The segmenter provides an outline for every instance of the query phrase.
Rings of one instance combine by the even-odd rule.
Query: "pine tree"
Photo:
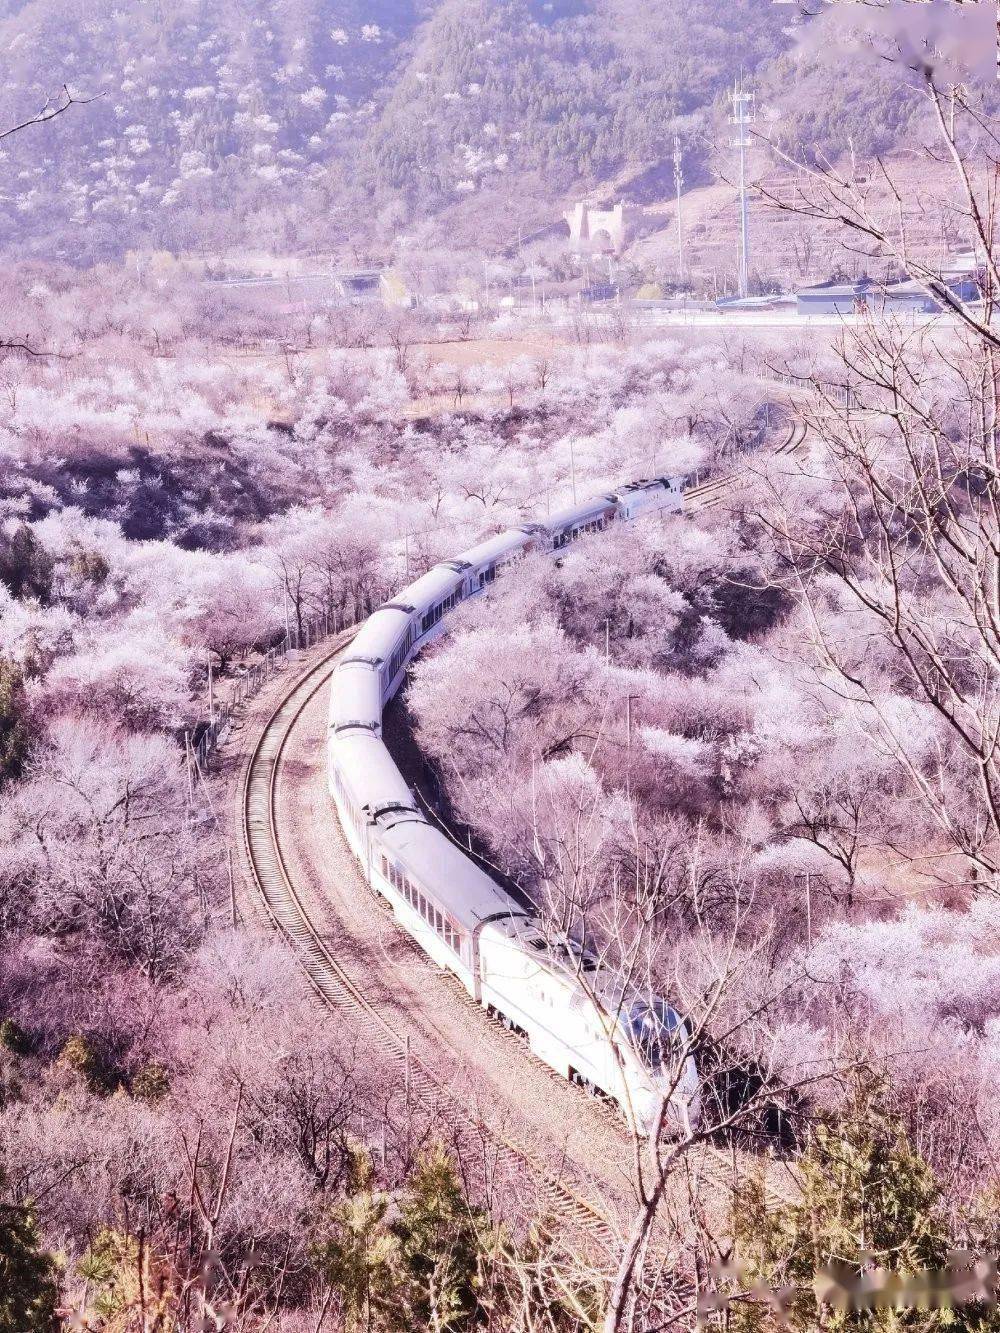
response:
[[[374,1189],[374,1175],[368,1155],[361,1149],[355,1151],[348,1186],[352,1194],[331,1213],[328,1237],[313,1250],[314,1263],[326,1280],[340,1295],[346,1333],[368,1333],[392,1327],[400,1305],[399,1243],[386,1221],[391,1201],[390,1196]]]
[[[30,747],[31,737],[27,720],[28,708],[22,674],[18,667],[7,659],[0,657],[0,784],[7,778],[15,778],[21,774]]]
[[[49,602],[52,594],[54,562],[28,525],[22,524],[13,533],[0,537],[0,583],[4,584],[15,598],[33,598],[44,604]]]
[[[412,1327],[432,1328],[441,1332],[471,1327],[476,1315],[482,1243],[486,1230],[484,1214],[469,1205],[453,1164],[443,1147],[437,1144],[420,1158],[393,1228],[400,1242],[402,1263],[409,1280]]]
[[[52,1333],[56,1326],[55,1312],[57,1301],[56,1268],[52,1257],[40,1247],[36,1219],[30,1207],[16,1205],[3,1201],[0,1205],[0,1333]]]
[[[375,1188],[370,1158],[362,1151],[356,1151],[348,1185],[350,1196],[329,1215],[327,1238],[313,1250],[314,1265],[339,1295],[347,1333],[409,1333],[424,1329],[445,1333],[473,1328],[479,1314],[480,1269],[484,1259],[482,1241],[486,1233],[484,1215],[469,1205],[450,1157],[437,1145],[420,1157],[406,1189],[396,1198]]]
[[[873,1267],[904,1275],[947,1268],[949,1252],[959,1247],[950,1234],[939,1187],[931,1169],[909,1141],[901,1124],[884,1109],[879,1088],[859,1087],[840,1115],[823,1120],[814,1128],[796,1165],[802,1186],[800,1201],[770,1209],[760,1180],[747,1181],[734,1195],[732,1223],[735,1256],[746,1270],[739,1278],[740,1287],[757,1282],[770,1289],[787,1289],[788,1322],[794,1330],[869,1330],[888,1333],[912,1329],[953,1331],[1000,1329],[995,1313],[976,1303],[940,1310],[899,1309],[845,1310],[818,1304],[812,1288],[817,1273],[833,1264],[846,1265],[855,1278]],[[735,1333],[757,1333],[781,1326],[766,1302],[740,1300],[731,1306],[728,1320]]]

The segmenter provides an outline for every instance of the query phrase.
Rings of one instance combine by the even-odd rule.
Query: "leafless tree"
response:
[[[67,85],[63,85],[61,93],[54,97],[49,97],[35,113],[23,121],[0,131],[0,142],[26,129],[46,124],[60,116],[75,105],[86,105],[105,94],[100,93],[93,97],[78,97],[73,95]],[[14,353],[34,357],[44,357],[65,355],[37,349],[27,337],[21,339],[0,338],[0,354]]]
[[[935,320],[913,323],[876,307],[839,339],[835,366],[802,377],[812,396],[803,413],[815,444],[813,452],[767,470],[761,517],[809,614],[812,638],[830,681],[867,721],[874,740],[894,752],[934,823],[940,845],[960,854],[974,879],[993,887],[1000,864],[1000,503],[1000,460],[997,447],[1000,337],[992,323],[1000,282],[996,248],[997,198],[992,184],[1000,164],[995,127],[970,92],[953,84],[942,89],[930,64],[918,74],[937,129],[938,147],[930,155],[951,165],[954,222],[976,260],[977,294],[959,286],[910,239],[906,198],[887,165],[801,168],[796,196],[779,200],[761,192],[775,208],[842,225],[870,257],[908,273],[943,313]],[[893,700],[902,693],[937,720],[937,734],[917,741],[913,714],[904,718]],[[855,633],[844,633],[848,611]]]
[[[80,97],[74,96],[67,85],[63,85],[61,93],[46,100],[39,110],[25,120],[0,132],[1,141],[23,130],[47,123],[68,111],[72,105],[85,105],[105,95],[101,93],[93,97]]]
[[[605,1303],[603,1333],[628,1333],[693,1316],[705,1268],[703,1253],[713,1251],[719,1213],[741,1172],[759,1171],[761,1159],[743,1151],[748,1144],[765,1158],[779,1148],[782,1127],[800,1115],[810,1086],[840,1076],[838,1052],[832,1051],[790,1067],[782,1060],[780,1034],[786,1008],[805,978],[776,973],[769,962],[767,934],[752,942],[753,887],[737,850],[729,872],[733,908],[722,918],[705,901],[702,847],[649,836],[637,809],[631,825],[631,855],[604,859],[581,829],[591,818],[585,797],[555,850],[548,830],[536,829],[536,842],[548,841],[538,886],[544,929],[565,958],[605,1032],[622,1077],[625,1069],[621,1043],[628,1040],[635,1008],[656,1013],[666,1000],[683,1018],[663,1055],[651,1124],[627,1103],[626,1116],[632,1141],[632,1183],[636,1202]],[[690,1081],[697,1068],[699,1113],[692,1108]],[[691,928],[681,936],[671,931],[670,920],[682,917]],[[788,1173],[773,1187],[776,1193],[795,1189]],[[720,1171],[721,1147],[728,1151],[730,1166]]]

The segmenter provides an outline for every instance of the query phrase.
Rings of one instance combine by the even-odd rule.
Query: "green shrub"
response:
[[[18,1055],[26,1054],[30,1046],[27,1035],[15,1020],[8,1017],[0,1021],[0,1047]]]
[[[20,777],[31,746],[32,735],[29,723],[29,711],[22,673],[19,666],[0,656],[0,785],[6,779]]]
[[[82,1035],[73,1035],[67,1039],[60,1052],[57,1063],[62,1068],[73,1072],[83,1079],[91,1090],[97,1090],[103,1085],[103,1072],[100,1061],[90,1041]]]
[[[169,1092],[170,1084],[169,1076],[164,1066],[155,1060],[151,1060],[142,1066],[133,1077],[131,1084],[132,1095],[137,1099],[152,1104],[158,1102]]]
[[[40,1247],[36,1219],[30,1207],[0,1202],[0,1333],[53,1333],[57,1326],[55,1310],[57,1303],[56,1267],[52,1256]]]

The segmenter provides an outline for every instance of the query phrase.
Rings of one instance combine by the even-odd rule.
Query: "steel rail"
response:
[[[408,1087],[426,1104],[451,1107],[447,1120],[453,1131],[471,1128],[487,1136],[521,1168],[529,1170],[555,1212],[577,1223],[593,1239],[607,1246],[619,1240],[617,1229],[598,1206],[553,1174],[537,1156],[459,1103],[453,1091],[442,1084],[419,1057],[414,1057],[391,1023],[380,1013],[332,953],[311,920],[285,860],[275,818],[275,795],[282,757],[296,722],[326,681],[334,661],[355,636],[357,626],[335,638],[335,646],[295,681],[270,713],[243,772],[240,800],[244,855],[257,893],[274,928],[288,939],[312,989],[328,1008],[364,1015],[379,1033],[390,1063],[398,1067]],[[720,1187],[727,1188],[724,1153],[712,1145],[703,1145],[695,1170]],[[729,474],[709,481],[688,494],[704,509],[717,502],[738,477]],[[795,422],[787,439],[772,452],[779,454],[795,452],[804,441],[805,429]],[[789,1197],[766,1181],[765,1192],[777,1202],[786,1203]]]
[[[445,1119],[452,1131],[472,1129],[489,1137],[521,1170],[527,1170],[554,1211],[573,1222],[606,1248],[619,1242],[618,1231],[601,1208],[554,1175],[541,1159],[459,1103],[453,1091],[442,1084],[421,1059],[408,1052],[405,1041],[362,991],[331,952],[311,921],[285,860],[275,817],[275,794],[283,753],[296,722],[326,681],[332,664],[354,634],[339,639],[336,647],[299,678],[272,711],[245,768],[241,796],[244,850],[253,881],[273,926],[291,942],[298,961],[315,993],[328,1008],[364,1015],[378,1035],[389,1064],[399,1070],[400,1080],[426,1105],[445,1110]]]

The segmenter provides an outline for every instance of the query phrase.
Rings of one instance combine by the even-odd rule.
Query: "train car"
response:
[[[465,571],[469,596],[484,591],[496,578],[539,544],[540,535],[547,537],[547,533],[537,525],[525,525],[519,528],[507,530],[462,552],[448,565],[451,569]]]
[[[550,551],[558,551],[583,535],[601,531],[620,517],[619,503],[616,496],[612,494],[599,496],[560,511],[550,517],[545,525],[548,533]]]
[[[649,480],[640,480],[621,487],[615,494],[621,520],[628,521],[652,512],[676,512],[681,510],[683,503],[684,479],[679,477],[660,477]]]
[[[438,564],[402,591],[394,603],[407,609],[411,617],[414,636],[414,651],[417,644],[422,648],[437,638],[444,630],[443,619],[467,596],[468,582],[464,571],[453,568],[447,564]]]
[[[688,1033],[678,1014],[661,998],[644,999],[635,991],[624,996],[615,976],[588,951],[569,938],[553,939],[532,915],[519,921],[492,923],[483,928],[481,943],[482,1004],[510,1028],[527,1039],[534,1053],[563,1077],[618,1104],[630,1125],[647,1134],[652,1127],[662,1095],[670,1098],[668,1124],[677,1129],[698,1120],[697,1076],[693,1060],[686,1051]]]
[[[413,795],[381,739],[367,730],[353,729],[338,733],[330,733],[327,742],[328,784],[349,844],[370,883],[373,834],[380,826],[407,819],[423,822],[423,816]]]
[[[331,734],[338,735],[351,730],[367,731],[376,736],[381,736],[383,703],[382,686],[377,661],[353,654],[341,660],[333,672],[329,712],[329,726]]]
[[[349,653],[338,666],[337,672],[343,667],[367,665],[378,677],[380,705],[384,705],[396,691],[411,657],[414,640],[412,608],[397,599],[378,608],[368,619],[353,640]],[[350,672],[338,677],[335,671],[333,694],[330,701],[332,707],[340,687],[350,679]]]
[[[680,507],[683,484],[679,479],[660,478],[630,484],[557,513],[548,524],[525,524],[493,536],[429,570],[371,615],[332,674],[327,759],[330,792],[348,843],[369,885],[389,902],[398,921],[436,963],[454,974],[474,999],[527,1039],[537,1055],[564,1076],[619,1103],[632,1124],[647,1132],[662,1094],[671,1091],[671,1114],[676,1124],[697,1115],[697,1072],[690,1055],[677,1073],[684,1024],[665,1001],[615,996],[614,978],[573,941],[545,939],[535,913],[510,895],[426,819],[382,740],[382,714],[416,652],[443,633],[449,613],[465,599],[480,594],[533,549],[555,555],[579,537],[640,515]]]
[[[451,841],[444,833],[425,822],[394,820],[376,833],[371,886],[391,903],[397,919],[437,964],[455,974],[474,1000],[481,1001],[480,937],[485,925],[506,925],[526,919],[526,911]]]

